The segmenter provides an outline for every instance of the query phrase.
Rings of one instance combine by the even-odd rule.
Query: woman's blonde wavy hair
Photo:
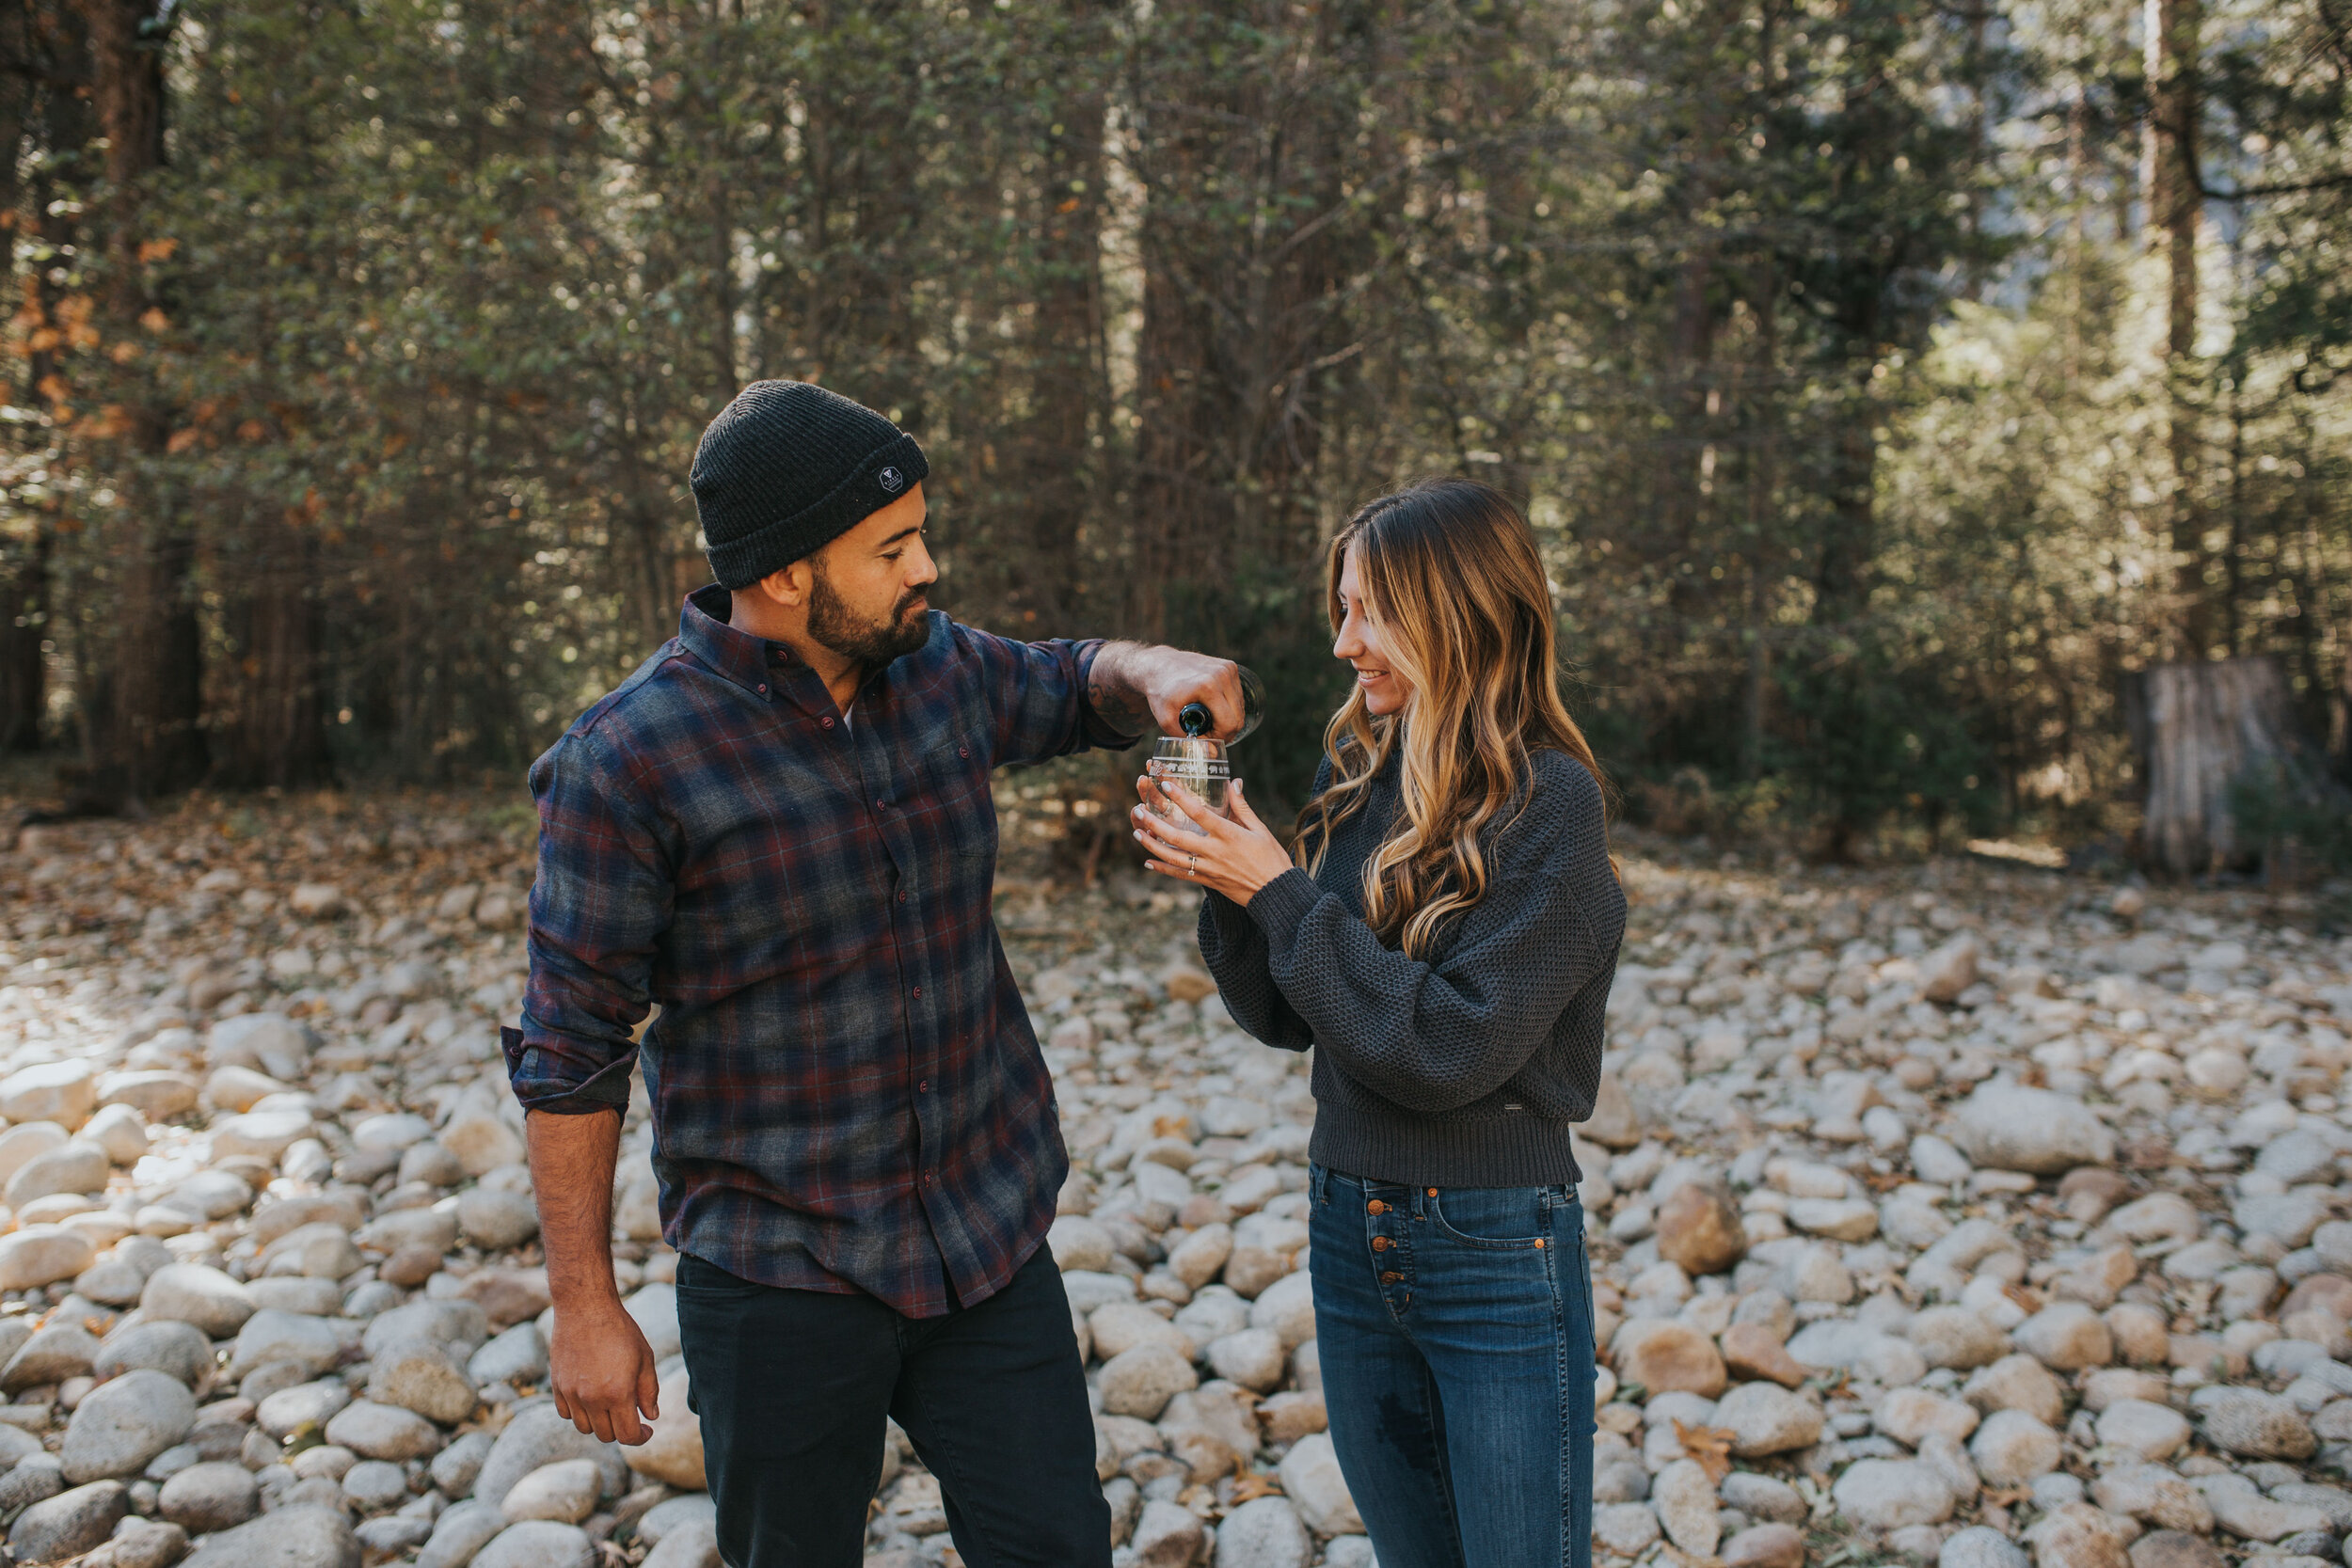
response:
[[[1319,869],[1335,828],[1362,808],[1372,778],[1400,749],[1404,818],[1366,863],[1362,892],[1366,919],[1385,942],[1416,958],[1428,952],[1446,925],[1472,907],[1488,890],[1482,837],[1527,801],[1534,752],[1547,747],[1567,753],[1600,780],[1597,760],[1561,696],[1551,596],[1536,545],[1520,510],[1500,491],[1473,480],[1439,477],[1373,501],[1355,514],[1331,543],[1328,566],[1328,610],[1335,637],[1345,616],[1339,589],[1348,552],[1355,549],[1363,609],[1379,626],[1384,655],[1413,690],[1403,712],[1378,718],[1368,713],[1360,687],[1351,694],[1326,729],[1331,781],[1302,811],[1294,854],[1311,874]]]

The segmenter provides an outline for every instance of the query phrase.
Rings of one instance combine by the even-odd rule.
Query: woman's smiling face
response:
[[[1382,717],[1403,710],[1413,690],[1406,678],[1392,668],[1383,649],[1380,627],[1363,595],[1359,574],[1359,548],[1352,544],[1344,554],[1339,589],[1343,619],[1334,643],[1334,656],[1352,664],[1368,713]]]

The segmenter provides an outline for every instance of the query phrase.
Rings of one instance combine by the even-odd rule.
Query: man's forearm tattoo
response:
[[[1141,645],[1129,642],[1111,642],[1101,648],[1091,667],[1087,689],[1088,701],[1098,717],[1119,734],[1141,736],[1152,728],[1152,716],[1148,701],[1135,680],[1129,658]]]

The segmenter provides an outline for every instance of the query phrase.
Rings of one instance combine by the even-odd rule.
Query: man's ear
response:
[[[803,559],[756,580],[749,591],[760,594],[781,608],[800,609],[808,603],[814,574],[810,562]]]

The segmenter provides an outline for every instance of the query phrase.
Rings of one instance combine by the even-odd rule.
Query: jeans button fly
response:
[[[1375,1236],[1371,1243],[1372,1249],[1376,1252],[1385,1252],[1392,1244],[1390,1238],[1383,1236]]]

